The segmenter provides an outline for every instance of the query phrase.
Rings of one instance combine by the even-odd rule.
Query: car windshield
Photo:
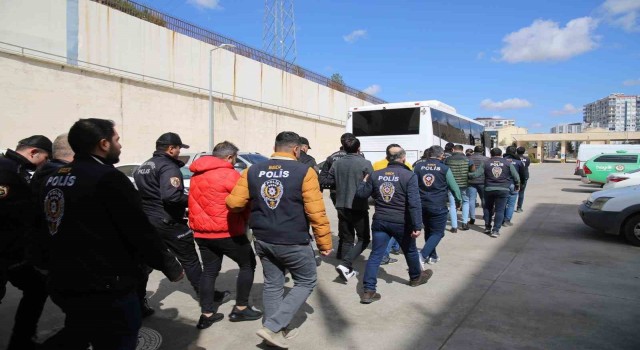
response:
[[[189,168],[185,166],[185,167],[180,168],[180,170],[183,176],[183,179],[186,180],[190,179],[193,173],[189,170]]]
[[[240,156],[248,161],[249,163],[254,164],[260,163],[268,160],[268,158],[260,154],[240,154]]]

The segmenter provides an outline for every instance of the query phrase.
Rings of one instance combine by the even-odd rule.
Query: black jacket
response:
[[[164,152],[157,151],[153,153],[153,157],[141,165],[134,173],[134,179],[142,200],[144,210],[147,215],[153,217],[170,220],[177,222],[182,222],[184,217],[185,211],[188,205],[188,195],[184,193],[184,189],[183,176],[180,169],[185,163],[171,157]]]
[[[49,273],[49,287],[53,293],[68,294],[100,293],[112,295],[126,294],[134,290],[141,282],[142,274],[140,268],[141,263],[164,272],[170,280],[176,280],[183,269],[168,250],[142,210],[141,200],[133,185],[125,175],[97,156],[76,154],[73,162],[59,169],[46,179],[41,204],[47,222],[48,233],[51,237]]]
[[[324,163],[319,176],[319,181],[322,189],[329,189],[333,192],[335,192],[335,183],[331,184],[327,181],[327,177],[329,176],[329,172],[334,162],[346,156],[348,154],[344,150],[340,150],[335,152],[328,157]]]
[[[300,156],[298,160],[300,162],[307,165],[312,168],[318,173],[319,171],[315,158],[309,155],[305,152],[304,151],[300,151]]]
[[[32,231],[36,215],[36,208],[29,185],[31,177],[29,170],[35,170],[35,166],[24,157],[13,150],[7,150],[6,155],[0,158],[0,273],[13,265],[23,262],[25,258],[26,237],[28,233]]]

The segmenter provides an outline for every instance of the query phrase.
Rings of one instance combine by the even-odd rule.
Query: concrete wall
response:
[[[209,52],[212,46],[88,0],[0,0],[0,41],[60,56],[49,62],[28,57],[4,53],[0,54],[0,98],[2,126],[0,130],[0,148],[13,148],[19,139],[32,134],[44,134],[52,138],[66,131],[77,118],[96,117],[113,119],[117,124],[124,145],[122,161],[135,162],[143,160],[151,153],[155,139],[163,132],[176,131],[196,151],[206,150],[209,136],[208,119]],[[322,159],[337,148],[349,107],[365,105],[367,102],[222,49],[213,51],[213,79],[215,123],[215,142],[225,139],[236,143],[243,150],[270,154],[275,136],[279,131],[293,130],[310,139],[313,149],[310,154]],[[100,65],[195,87],[192,92],[140,82],[138,75],[129,80],[98,70],[92,65]],[[278,111],[281,107],[296,110],[288,113]],[[0,43],[0,50],[7,48]],[[242,99],[256,100],[250,103]]]

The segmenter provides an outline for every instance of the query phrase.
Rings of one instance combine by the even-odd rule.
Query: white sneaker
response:
[[[427,262],[427,264],[435,264],[440,261],[440,260],[439,256],[438,258],[432,258],[430,257]]]
[[[419,254],[418,252],[419,258],[421,271],[425,271],[425,260],[420,252]]]
[[[346,281],[348,281],[349,278],[353,276],[352,271],[350,271],[350,269],[342,265],[338,265],[337,267],[336,265],[336,270],[341,278]]]

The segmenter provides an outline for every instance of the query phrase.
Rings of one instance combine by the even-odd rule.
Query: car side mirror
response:
[[[247,168],[247,164],[243,162],[237,162],[234,164],[234,168],[238,170],[243,170]]]

